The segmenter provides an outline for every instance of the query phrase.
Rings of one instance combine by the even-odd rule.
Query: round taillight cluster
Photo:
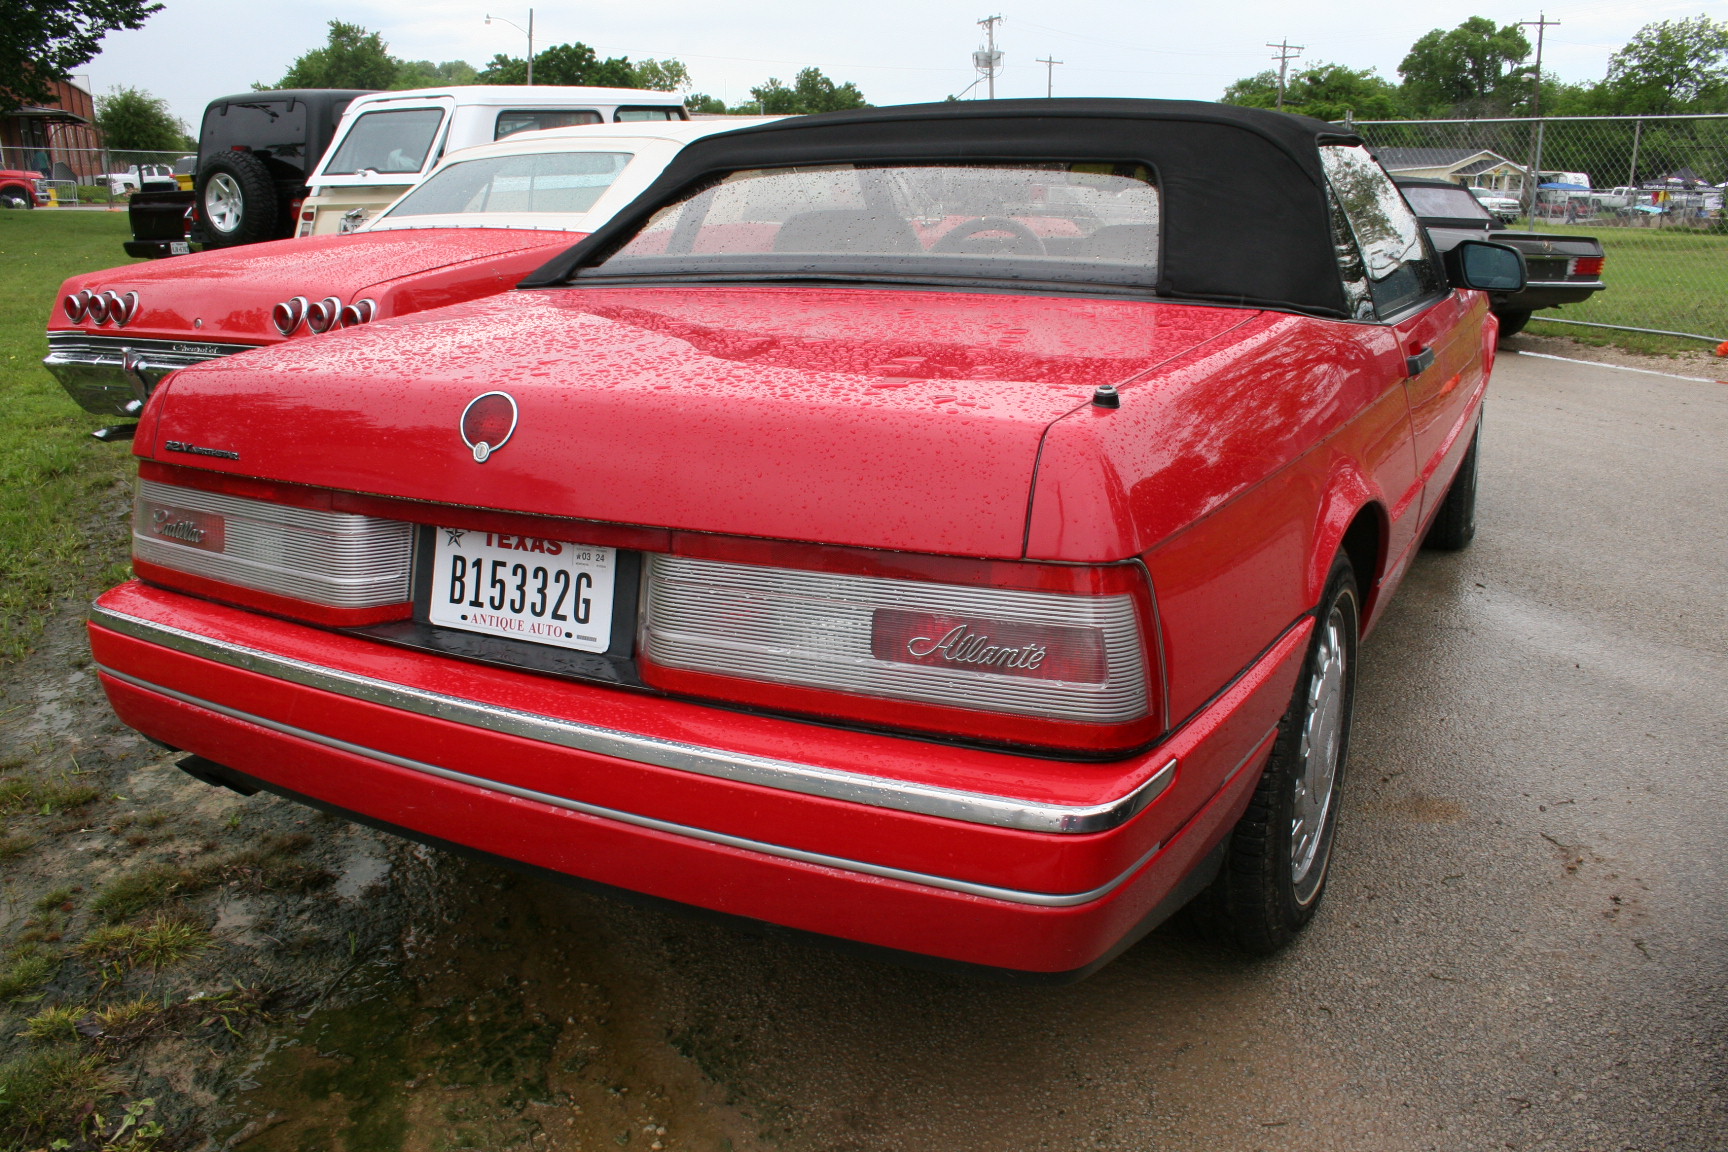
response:
[[[291,336],[304,324],[306,329],[315,334],[323,333],[335,328],[365,323],[376,317],[378,309],[373,299],[361,299],[345,306],[341,299],[333,296],[314,302],[303,296],[297,296],[272,307],[272,323],[283,336]]]
[[[110,324],[124,328],[136,315],[141,304],[138,292],[128,292],[123,295],[113,291],[98,293],[85,289],[65,297],[62,302],[63,310],[68,319],[75,323],[87,322],[99,326]]]

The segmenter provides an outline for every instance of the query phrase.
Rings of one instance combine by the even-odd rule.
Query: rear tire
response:
[[[1229,837],[1220,873],[1191,905],[1192,918],[1206,935],[1253,955],[1268,955],[1286,946],[1312,918],[1324,894],[1335,835],[1350,732],[1359,623],[1359,594],[1349,559],[1339,553],[1316,614],[1317,626],[1292,699],[1254,796]]]
[[[263,160],[250,152],[231,151],[218,154],[199,166],[196,181],[196,204],[208,247],[222,248],[276,239],[281,206],[274,182]]]
[[[1475,517],[1480,425],[1472,435],[1470,445],[1423,540],[1423,548],[1444,551],[1461,551],[1471,543],[1477,526]]]
[[[1522,332],[1532,317],[1532,312],[1528,310],[1519,311],[1495,312],[1500,322],[1499,335],[1503,337],[1511,336]]]

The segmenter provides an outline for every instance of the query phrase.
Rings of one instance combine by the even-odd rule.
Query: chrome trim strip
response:
[[[1046,894],[998,887],[806,851],[617,810],[523,788],[375,750],[237,710],[157,685],[99,664],[101,673],[139,688],[266,729],[409,770],[493,792],[664,833],[804,863],[1017,904],[1063,908],[1089,903],[1109,894],[1137,873],[1164,845],[1155,844],[1118,876],[1091,890],[1066,894]]]
[[[91,621],[125,635],[239,669],[405,711],[572,749],[723,779],[837,800],[984,825],[1044,833],[1081,834],[1105,831],[1126,823],[1159,797],[1174,779],[1177,763],[1174,757],[1129,793],[1099,804],[1082,806],[1045,803],[867,775],[642,735],[482,703],[345,672],[219,640],[98,606],[92,609]]]

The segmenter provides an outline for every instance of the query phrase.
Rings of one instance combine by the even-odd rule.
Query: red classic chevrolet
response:
[[[630,206],[513,291],[174,371],[153,388],[139,426],[133,580],[100,597],[89,626],[102,681],[118,714],[210,783],[280,794],[412,837],[586,883],[808,934],[898,958],[1045,981],[1094,971],[1190,900],[1201,923],[1250,952],[1281,947],[1314,915],[1334,849],[1359,644],[1421,546],[1461,549],[1473,534],[1477,434],[1496,336],[1485,293],[1523,285],[1516,251],[1468,240],[1442,260],[1362,142],[1326,124],[1270,112],[1186,102],[1041,99],[884,108],[780,121],[692,142]]]

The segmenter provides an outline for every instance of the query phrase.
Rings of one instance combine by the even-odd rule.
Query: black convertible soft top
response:
[[[653,184],[608,223],[522,281],[522,288],[568,285],[580,270],[598,263],[635,233],[658,210],[731,171],[845,162],[873,164],[994,161],[1139,162],[1153,168],[1162,196],[1161,274],[1154,288],[1158,295],[1347,315],[1331,237],[1324,178],[1317,149],[1320,143],[1359,144],[1360,140],[1322,121],[1270,111],[1194,101],[1107,99],[1025,99],[894,106],[795,118],[698,139],[683,149]]]

